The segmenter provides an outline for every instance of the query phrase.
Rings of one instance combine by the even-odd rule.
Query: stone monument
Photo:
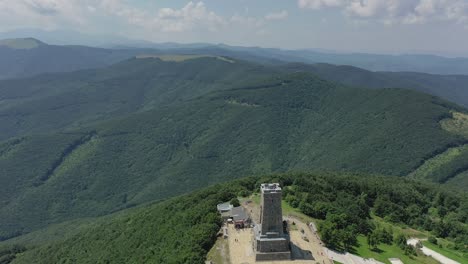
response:
[[[282,210],[281,205],[282,193],[281,188],[278,183],[261,184],[261,192],[260,223],[255,228],[255,237],[256,259],[258,261],[284,260],[291,259],[290,243],[289,236],[284,231],[282,216]]]

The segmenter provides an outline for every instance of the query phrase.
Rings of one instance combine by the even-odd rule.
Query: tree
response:
[[[400,234],[396,237],[395,242],[401,249],[404,249],[407,244],[407,239],[404,234]]]
[[[358,242],[357,239],[357,235],[355,229],[357,229],[353,226],[347,226],[341,233],[341,238],[344,249],[348,251],[352,249],[353,246],[357,246]]]
[[[326,220],[320,225],[320,232],[322,241],[326,244],[328,248],[336,249],[338,248],[340,243],[340,239],[341,239],[335,224],[330,221]]]
[[[367,241],[369,248],[374,249],[376,249],[378,245],[380,242],[379,232],[377,229],[367,235]]]
[[[393,243],[393,231],[390,226],[390,228],[386,229],[382,229],[380,233],[380,242],[390,245]]]
[[[232,198],[230,202],[234,207],[236,207],[240,206],[240,202],[239,201],[237,198]]]
[[[412,255],[416,255],[416,251],[415,247],[414,247],[411,245],[407,245],[409,244],[405,245],[404,250],[404,254],[409,256]]]

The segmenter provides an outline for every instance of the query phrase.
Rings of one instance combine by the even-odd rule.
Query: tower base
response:
[[[256,261],[266,261],[285,260],[290,260],[291,258],[291,252],[289,251],[285,252],[256,252]]]
[[[285,237],[272,237],[258,236],[255,241],[256,247],[256,261],[263,261],[286,260],[291,260],[291,254],[290,243],[288,237],[284,236]]]

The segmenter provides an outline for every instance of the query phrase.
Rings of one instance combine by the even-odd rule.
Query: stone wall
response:
[[[290,247],[289,240],[285,238],[271,239],[259,239],[257,238],[256,244],[256,248],[257,252],[278,252],[289,251]]]
[[[285,260],[290,260],[291,258],[291,253],[289,250],[288,252],[284,252],[266,253],[257,253],[256,256],[256,261],[266,261]]]

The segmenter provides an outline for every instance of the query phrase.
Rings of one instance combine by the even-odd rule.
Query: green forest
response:
[[[441,126],[458,113],[466,113],[464,109],[436,97],[403,89],[371,89],[351,87],[326,81],[308,73],[279,72],[278,68],[244,62],[204,57],[177,62],[149,58],[129,60],[107,68],[0,82],[0,93],[5,102],[0,108],[4,140],[0,144],[0,183],[5,187],[0,194],[0,240],[4,240],[54,224],[79,218],[101,216],[148,202],[166,199],[214,184],[245,176],[279,172],[325,170],[349,171],[405,177],[416,171],[426,172],[416,178],[425,181],[444,182],[454,188],[467,189],[464,174],[468,161],[462,157],[447,160],[457,166],[457,170],[444,170],[444,160],[436,167],[428,165],[451,148],[460,148],[467,143],[466,135],[456,126]]]
[[[83,225],[77,233],[70,235],[65,234],[51,235],[49,241],[44,241],[47,231],[38,234],[35,239],[21,240],[0,243],[0,260],[10,259],[14,263],[123,263],[135,262],[166,263],[204,263],[206,254],[214,243],[221,222],[216,210],[216,204],[259,191],[260,184],[266,182],[279,182],[284,188],[283,198],[292,206],[296,207],[302,212],[321,221],[319,228],[320,234],[328,246],[340,249],[355,246],[358,234],[366,234],[370,237],[377,236],[382,241],[394,239],[396,244],[402,238],[397,236],[393,237],[372,224],[371,218],[375,215],[382,217],[387,223],[403,224],[419,230],[428,230],[435,236],[449,240],[457,250],[466,252],[466,244],[468,240],[468,202],[466,194],[451,191],[438,185],[397,178],[355,173],[317,172],[313,173],[292,173],[250,177],[212,186],[196,192],[167,200],[125,210]],[[50,229],[49,233],[55,233],[54,229]]]
[[[187,264],[230,262],[237,264],[290,253],[274,251],[275,243],[284,243],[283,235],[290,238],[291,259],[324,264],[328,261],[354,262],[355,256],[388,264],[396,257],[406,264],[434,264],[442,261],[429,248],[461,264],[468,264],[468,47],[457,40],[468,27],[468,0],[371,0],[300,0],[266,5],[260,1],[238,1],[227,5],[212,1],[180,1],[72,0],[0,0],[0,25],[0,264],[162,263]],[[263,183],[280,183],[282,190],[283,230],[279,238],[268,223],[269,216],[255,211],[270,212],[258,190]],[[226,231],[223,221],[229,213],[218,214],[217,204],[229,202],[232,206],[245,206],[253,218],[247,223],[237,208],[230,211],[234,228],[248,225],[248,232],[260,232],[260,245],[246,233]],[[246,245],[246,256],[236,253],[244,248],[231,245]],[[254,253],[254,246],[268,250]],[[276,227],[282,220],[272,216]]]

